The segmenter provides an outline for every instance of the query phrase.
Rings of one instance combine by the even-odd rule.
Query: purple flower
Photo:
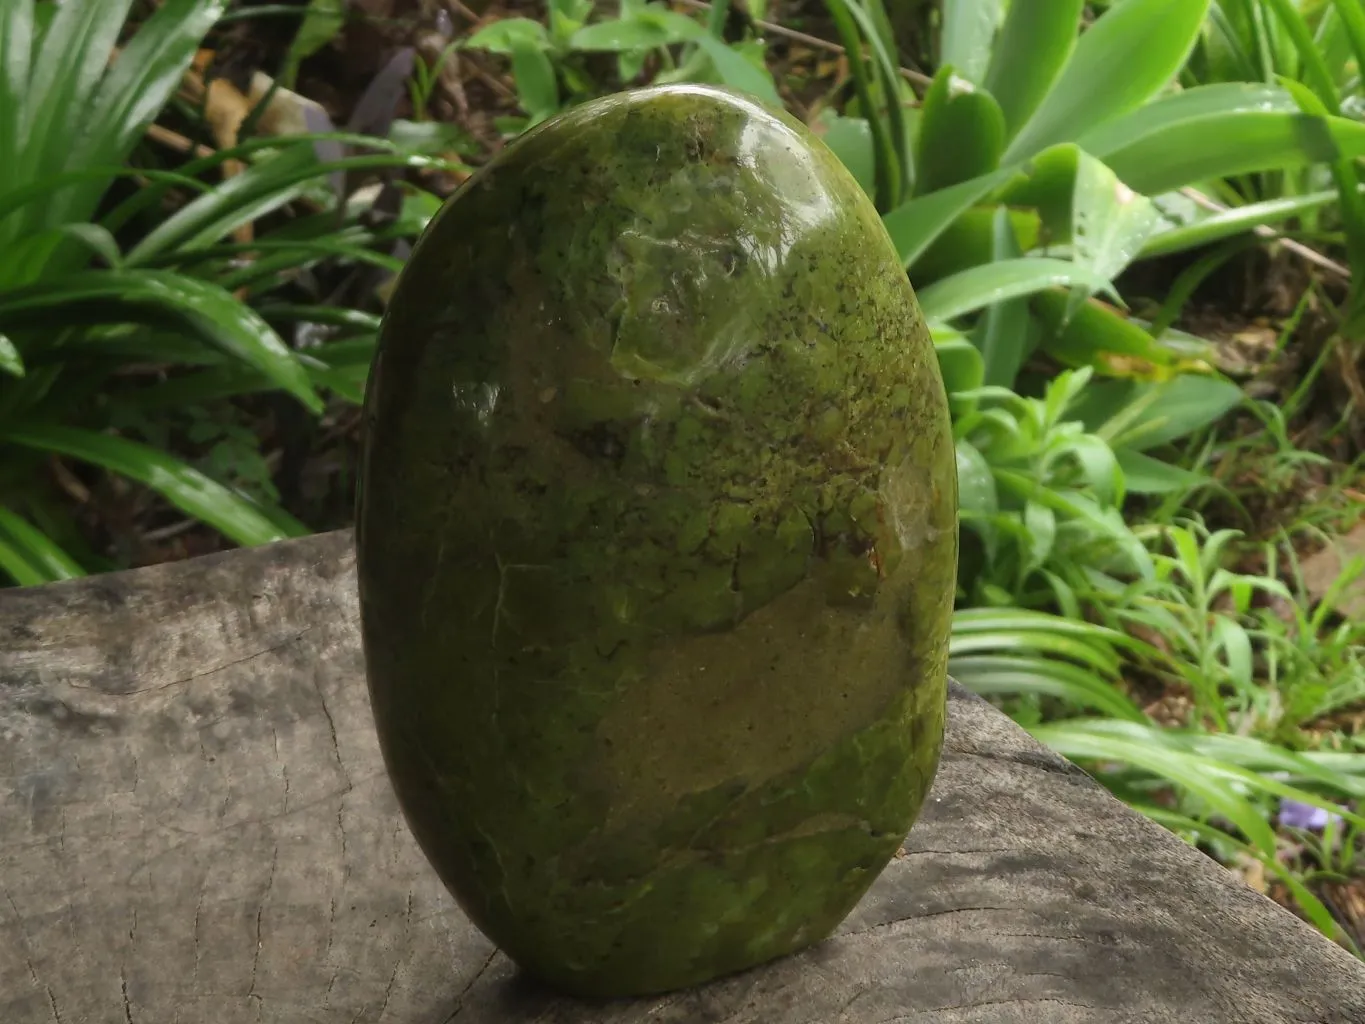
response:
[[[1340,821],[1340,815],[1330,813],[1324,808],[1291,799],[1281,799],[1279,811],[1279,823],[1284,826],[1308,830],[1319,831],[1325,828],[1331,820]]]

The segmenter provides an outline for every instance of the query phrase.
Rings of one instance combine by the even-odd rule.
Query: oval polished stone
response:
[[[471,919],[525,970],[572,994],[635,995],[685,987],[789,953],[825,938],[860,899],[915,820],[937,767],[944,729],[947,649],[957,561],[957,476],[948,410],[934,350],[904,270],[872,204],[831,152],[797,121],[718,87],[666,86],[611,96],[579,106],[517,139],[449,200],[422,236],[393,293],[368,387],[357,535],[363,637],[374,715],[389,775],[418,843]]]

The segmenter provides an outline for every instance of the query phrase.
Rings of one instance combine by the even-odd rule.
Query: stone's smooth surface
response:
[[[374,715],[389,774],[419,844],[474,922],[530,973],[574,994],[641,994],[690,985],[797,950],[829,935],[883,869],[914,820],[937,767],[944,729],[947,644],[956,566],[956,472],[947,406],[934,351],[908,282],[873,207],[833,155],[798,123],[722,90],[687,86],[646,90],[585,105],[527,134],[448,202],[417,246],[393,296],[370,386],[357,541],[363,633]]]

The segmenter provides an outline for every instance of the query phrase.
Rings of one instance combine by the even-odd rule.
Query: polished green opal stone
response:
[[[669,85],[591,101],[526,133],[451,197],[419,241],[393,293],[368,388],[357,541],[364,646],[373,710],[387,770],[419,846],[472,920],[526,971],[571,994],[632,996],[692,985],[798,950],[830,935],[889,861],[920,809],[939,762],[945,719],[946,661],[957,557],[957,476],[946,397],[932,343],[897,255],[872,205],[830,151],[798,121],[719,88]]]

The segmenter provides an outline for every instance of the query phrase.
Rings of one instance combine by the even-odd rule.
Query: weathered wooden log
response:
[[[698,989],[649,1000],[589,1003],[559,997],[530,983],[469,924],[425,863],[403,824],[381,763],[368,707],[357,631],[351,534],[345,532],[104,577],[0,594],[0,1020],[4,1024],[311,1022],[422,1024],[653,1022],[908,1024],[912,1022],[1365,1022],[1365,967],[1210,860],[1121,805],[1084,773],[1042,747],[987,704],[955,688],[945,756],[928,807],[894,861],[834,938],[808,951]]]

